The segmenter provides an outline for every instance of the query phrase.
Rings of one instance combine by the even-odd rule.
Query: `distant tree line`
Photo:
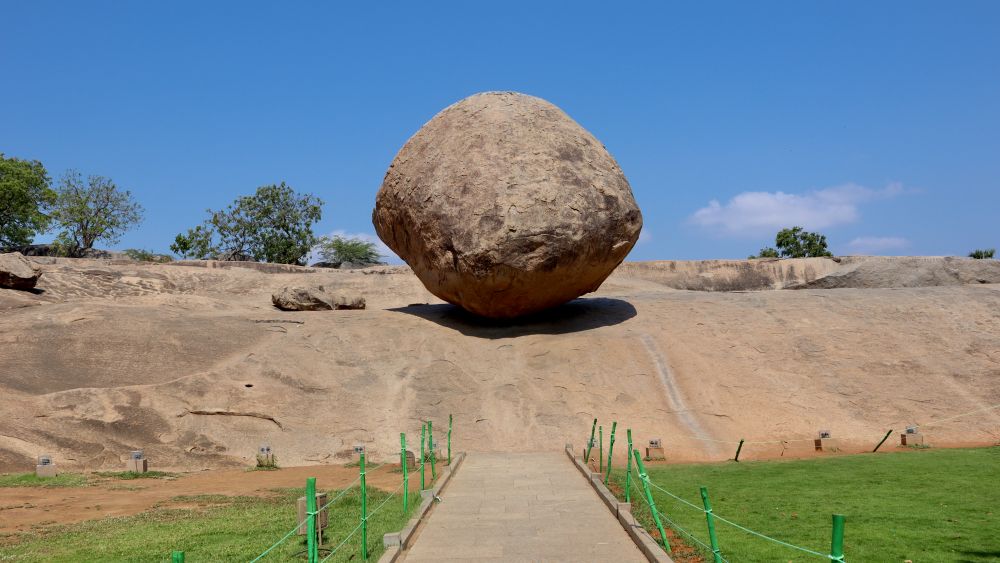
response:
[[[207,210],[208,217],[203,223],[177,235],[170,247],[173,252],[185,258],[268,262],[304,265],[314,249],[328,263],[338,265],[347,261],[364,265],[378,263],[381,257],[374,243],[355,238],[335,237],[316,237],[312,226],[321,219],[323,201],[314,195],[298,193],[282,182],[277,185],[260,186],[253,195],[239,197],[223,210]]]
[[[109,177],[91,176],[85,179],[76,170],[68,170],[53,189],[48,173],[41,162],[8,157],[0,153],[0,248],[17,249],[30,245],[36,235],[46,232],[54,226],[58,232],[52,246],[55,254],[76,257],[83,256],[93,249],[96,243],[117,244],[123,233],[142,222],[143,208],[134,199],[130,191],[121,189]]]
[[[777,234],[775,240],[775,245],[761,248],[758,254],[749,256],[748,259],[775,258],[800,258],[833,256],[829,250],[825,235],[814,232],[809,232],[798,226],[781,229]],[[995,248],[977,249],[971,252],[968,256],[975,259],[993,259],[995,254]]]
[[[77,170],[67,170],[54,187],[44,165],[36,160],[24,160],[0,154],[0,251],[25,249],[33,243],[35,236],[54,231],[55,238],[48,248],[49,254],[73,257],[89,256],[96,244],[115,245],[123,234],[142,222],[144,210],[129,190],[120,188],[111,178],[95,175],[84,178]],[[314,251],[327,263],[335,265],[348,262],[364,265],[378,263],[381,257],[374,242],[342,236],[316,237],[312,227],[321,220],[323,202],[315,195],[298,193],[282,182],[258,187],[254,194],[240,197],[224,209],[216,211],[208,210],[208,218],[202,223],[176,236],[169,249],[183,258],[227,260],[245,260],[304,265]],[[123,252],[134,260],[160,262],[172,260],[170,256],[143,249],[128,249]]]

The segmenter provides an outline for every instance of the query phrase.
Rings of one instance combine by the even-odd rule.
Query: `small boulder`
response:
[[[40,269],[32,263],[19,252],[0,254],[0,288],[7,288],[21,290],[29,290],[34,288],[42,273]]]
[[[357,295],[334,294],[328,291],[322,286],[314,286],[312,287],[285,287],[279,292],[272,294],[272,302],[274,306],[282,310],[291,311],[313,311],[351,309],[365,309],[366,305],[364,297]]]

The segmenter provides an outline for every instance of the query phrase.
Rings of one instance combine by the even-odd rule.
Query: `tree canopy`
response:
[[[61,230],[54,243],[60,253],[70,256],[83,256],[98,240],[113,245],[120,241],[122,234],[142,221],[143,209],[133,198],[130,191],[119,189],[111,179],[101,176],[89,176],[85,182],[80,173],[72,169],[61,178],[50,217],[58,223]]]
[[[992,259],[995,254],[995,249],[991,248],[987,249],[977,249],[968,254],[970,258],[979,259]]]
[[[777,233],[775,240],[775,247],[764,247],[757,256],[753,256],[749,258],[774,258],[778,257],[786,258],[824,257],[832,255],[827,246],[826,237],[818,233],[805,231],[802,227],[796,226],[783,229]]]
[[[281,181],[280,185],[260,186],[253,195],[240,197],[225,209],[218,211],[207,210],[210,216],[204,223],[176,236],[170,247],[172,251],[185,258],[232,260],[248,260],[301,265],[317,241],[311,226],[320,220],[323,202],[313,195],[298,193]]]
[[[0,248],[21,247],[31,243],[35,235],[45,231],[49,226],[50,218],[45,212],[54,203],[56,194],[50,187],[50,178],[41,162],[24,160],[13,157],[7,158],[0,152]]]
[[[759,251],[758,255],[752,255],[748,257],[749,259],[766,258],[780,258],[778,251],[772,247],[764,247]]]
[[[375,243],[358,238],[350,238],[337,235],[331,237],[324,237],[319,240],[318,251],[325,262],[340,263],[350,262],[360,264],[379,264],[382,257]]]

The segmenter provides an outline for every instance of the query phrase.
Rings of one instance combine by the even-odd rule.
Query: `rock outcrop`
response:
[[[366,305],[364,297],[356,295],[336,294],[329,292],[322,285],[312,287],[285,287],[279,292],[272,294],[272,302],[275,307],[288,311],[309,311],[355,309],[364,309]]]
[[[863,289],[946,286],[974,284],[1000,284],[1000,261],[989,259],[976,259],[960,257],[849,257],[839,270],[828,275],[788,288],[793,289],[829,289],[848,288]]]
[[[42,274],[40,269],[32,263],[19,252],[0,254],[0,288],[5,288],[21,290],[29,290],[35,287],[36,283]]]
[[[491,92],[471,96],[443,110],[409,139],[391,164],[378,195],[372,221],[381,239],[411,267],[430,292],[471,312],[488,317],[510,318],[548,308],[596,290],[637,242],[643,220],[623,172],[601,143],[557,107],[538,98],[511,92]]]

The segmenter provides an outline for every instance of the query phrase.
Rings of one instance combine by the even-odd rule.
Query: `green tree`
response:
[[[763,247],[760,251],[758,255],[752,255],[748,257],[749,259],[768,258],[779,258],[779,254],[777,250],[772,247]]]
[[[83,256],[99,240],[111,245],[120,241],[121,235],[142,221],[143,209],[133,198],[130,191],[119,189],[110,178],[99,176],[88,176],[86,183],[78,171],[70,170],[63,177],[57,190],[51,216],[62,229],[54,242],[60,253],[70,256]]]
[[[375,243],[358,238],[349,238],[336,235],[332,237],[324,237],[319,240],[318,251],[324,261],[338,263],[351,262],[361,264],[379,264],[382,257]]]
[[[163,254],[158,254],[152,251],[143,249],[130,249],[123,250],[123,253],[133,260],[145,262],[165,263],[170,262],[174,259],[171,256]]]
[[[46,231],[51,220],[45,212],[55,201],[56,194],[50,187],[50,178],[41,162],[23,160],[13,157],[7,158],[0,152],[0,248],[25,246],[32,242],[34,235]]]
[[[970,253],[969,256],[970,258],[979,259],[992,259],[995,254],[995,249],[991,248],[989,249],[977,249]]]
[[[259,186],[254,195],[241,197],[222,211],[208,211],[210,217],[205,223],[176,236],[170,250],[186,258],[232,260],[249,260],[300,265],[317,241],[311,226],[320,220],[323,202],[313,195],[297,193],[283,182],[279,185]]]
[[[178,234],[175,238],[174,243],[170,245],[171,251],[185,258],[208,259],[215,258],[219,252],[217,248],[213,246],[213,231],[209,222],[204,225],[199,225],[187,231],[187,233]]]
[[[782,258],[824,257],[833,255],[827,248],[826,237],[818,233],[804,231],[803,227],[796,227],[782,229],[776,236],[775,245]]]

